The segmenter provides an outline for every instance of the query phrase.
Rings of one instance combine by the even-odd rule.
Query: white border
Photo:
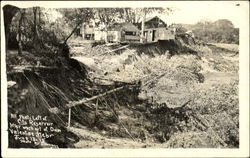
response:
[[[248,157],[249,155],[249,7],[249,1],[240,1],[238,2],[242,8],[239,18],[241,23],[240,26],[240,69],[239,73],[240,77],[239,91],[240,105],[240,149],[8,149],[7,146],[8,142],[7,131],[7,89],[5,57],[4,25],[3,22],[3,13],[1,8],[1,32],[2,37],[1,48],[1,113],[2,119],[1,130],[2,140],[1,145],[2,149],[1,151],[3,157]],[[171,6],[171,4],[186,5],[195,4],[204,5],[208,5],[212,3],[224,4],[231,3],[236,3],[236,1],[231,2],[227,1],[199,1],[201,2],[193,1],[189,2],[173,1],[134,1],[92,1],[62,1],[64,2],[56,1],[8,1],[1,2],[1,7],[2,7],[6,4],[10,4],[18,6],[22,8],[37,6],[53,8],[54,7],[58,8],[87,7],[152,7],[152,6],[156,7]]]

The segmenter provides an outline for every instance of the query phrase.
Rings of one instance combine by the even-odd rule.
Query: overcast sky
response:
[[[62,7],[63,8],[68,7],[66,8],[81,7],[136,7],[134,8],[141,7],[170,7],[178,9],[171,14],[167,16],[160,16],[163,20],[167,22],[167,24],[175,23],[194,24],[201,20],[205,19],[213,21],[220,19],[226,19],[231,20],[235,27],[239,27],[242,20],[246,20],[246,16],[242,16],[247,14],[247,11],[249,3],[246,1],[120,1],[116,2],[112,1],[102,1],[93,3],[92,1],[65,1],[61,2],[57,1],[47,2],[49,1],[43,2],[40,1],[36,2],[29,1],[17,2],[11,1],[7,3],[11,3],[20,7],[24,7],[24,8],[38,5],[39,6],[50,8],[58,8]],[[240,6],[236,6],[236,4],[240,4]]]
[[[161,18],[169,24],[174,23],[194,24],[201,20],[205,19],[208,20],[215,21],[219,19],[226,19],[231,20],[235,27],[239,27],[240,23],[240,14],[243,10],[241,5],[239,6],[235,6],[240,2],[223,2],[225,3],[218,2],[220,3],[216,2],[212,1],[214,2],[207,2],[191,3],[187,3],[183,2],[183,4],[172,4],[171,8],[172,7],[178,9],[170,14],[171,15],[165,16],[160,16]]]

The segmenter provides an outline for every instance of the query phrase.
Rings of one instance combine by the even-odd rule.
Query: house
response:
[[[82,34],[83,39],[88,40],[94,40],[94,25],[89,24],[85,24],[82,28],[82,32],[81,30]]]
[[[76,36],[80,36],[84,39],[82,40],[94,40],[94,34],[95,26],[94,22],[90,21],[91,22],[87,22],[82,24],[76,29],[75,34]]]
[[[107,28],[108,32],[107,37],[109,42],[139,42],[140,38],[139,35],[140,31],[136,26],[131,23],[116,23]]]
[[[83,39],[86,40],[94,40],[94,33],[95,25],[92,23],[86,23],[82,25],[81,30],[81,34]]]
[[[105,40],[107,36],[107,31],[105,31],[102,29],[96,29],[94,32],[94,40],[97,41],[101,42],[105,42]]]
[[[76,33],[78,36],[82,36],[84,40],[89,40],[94,41],[105,42],[105,41],[113,43],[140,43],[141,23],[139,23],[133,24],[128,22],[120,23],[115,23],[111,25],[106,28],[105,26],[100,27],[100,25],[96,26],[95,27],[95,23],[90,21],[90,22],[82,24],[82,26],[77,29]],[[160,40],[164,40],[175,39],[175,32],[177,32],[170,27],[167,27],[167,25],[163,20],[156,16],[155,17],[147,18],[145,21],[144,38],[145,36],[144,42],[148,43],[152,42],[156,42]]]
[[[145,37],[144,41],[147,42],[156,42],[160,40],[165,40],[174,39],[175,37],[175,31],[167,27],[167,24],[161,19],[157,16],[153,17],[151,17],[146,19],[145,21],[145,25],[144,36]],[[141,23],[138,25],[141,30]]]
[[[107,39],[107,41],[110,42],[129,43],[132,42],[139,42],[140,38],[139,35],[140,31],[136,26],[131,23],[114,23],[114,24],[108,27],[107,30],[108,31],[100,30],[96,30],[95,33],[95,40],[97,41],[101,41],[105,40],[106,37]]]
[[[85,40],[90,40],[101,41],[103,42],[107,40],[109,42],[123,42],[127,43],[134,42],[139,42],[140,38],[139,36],[140,30],[135,26],[131,23],[115,23],[105,29],[105,27],[95,27],[95,25],[90,22],[89,23],[85,23],[80,26],[76,31],[76,35],[79,36],[83,36],[81,37]]]

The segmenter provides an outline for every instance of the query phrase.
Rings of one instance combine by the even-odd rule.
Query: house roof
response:
[[[151,21],[151,20],[155,19],[155,18],[160,20],[164,22],[165,23],[162,19],[157,16],[152,16],[154,17],[147,17],[145,20],[145,22]],[[143,20],[138,21],[141,23],[142,21]]]
[[[167,27],[167,24],[161,19],[157,16],[153,16],[155,17],[150,17],[146,18],[145,23],[145,28],[154,28],[163,27]],[[141,28],[141,22],[139,23],[137,23],[136,25],[140,30]],[[154,19],[158,19],[159,20],[154,20]]]
[[[157,16],[153,16],[155,17],[149,17],[145,19],[145,22],[147,22],[155,18],[161,19]]]
[[[109,31],[122,31],[120,30],[127,31],[136,32],[140,31],[136,26],[131,23],[115,23],[109,27],[108,28]]]

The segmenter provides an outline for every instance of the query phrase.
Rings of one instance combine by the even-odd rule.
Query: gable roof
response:
[[[153,16],[155,17],[150,17],[146,18],[145,23],[145,28],[149,28],[147,29],[152,28],[167,27],[167,24],[161,19],[157,16]],[[139,23],[137,23],[136,25],[140,30],[141,28],[141,22]]]
[[[108,27],[107,29],[110,31],[123,31],[121,30],[125,31],[136,32],[140,31],[136,26],[131,23],[114,23],[114,24]]]
[[[145,22],[147,22],[155,18],[161,19],[157,16],[153,16],[155,17],[149,17],[145,19]]]
[[[146,18],[145,23],[149,23],[151,21],[156,20],[154,21],[158,20],[156,21],[163,23],[165,25],[167,24],[161,19],[157,16],[152,17]]]

